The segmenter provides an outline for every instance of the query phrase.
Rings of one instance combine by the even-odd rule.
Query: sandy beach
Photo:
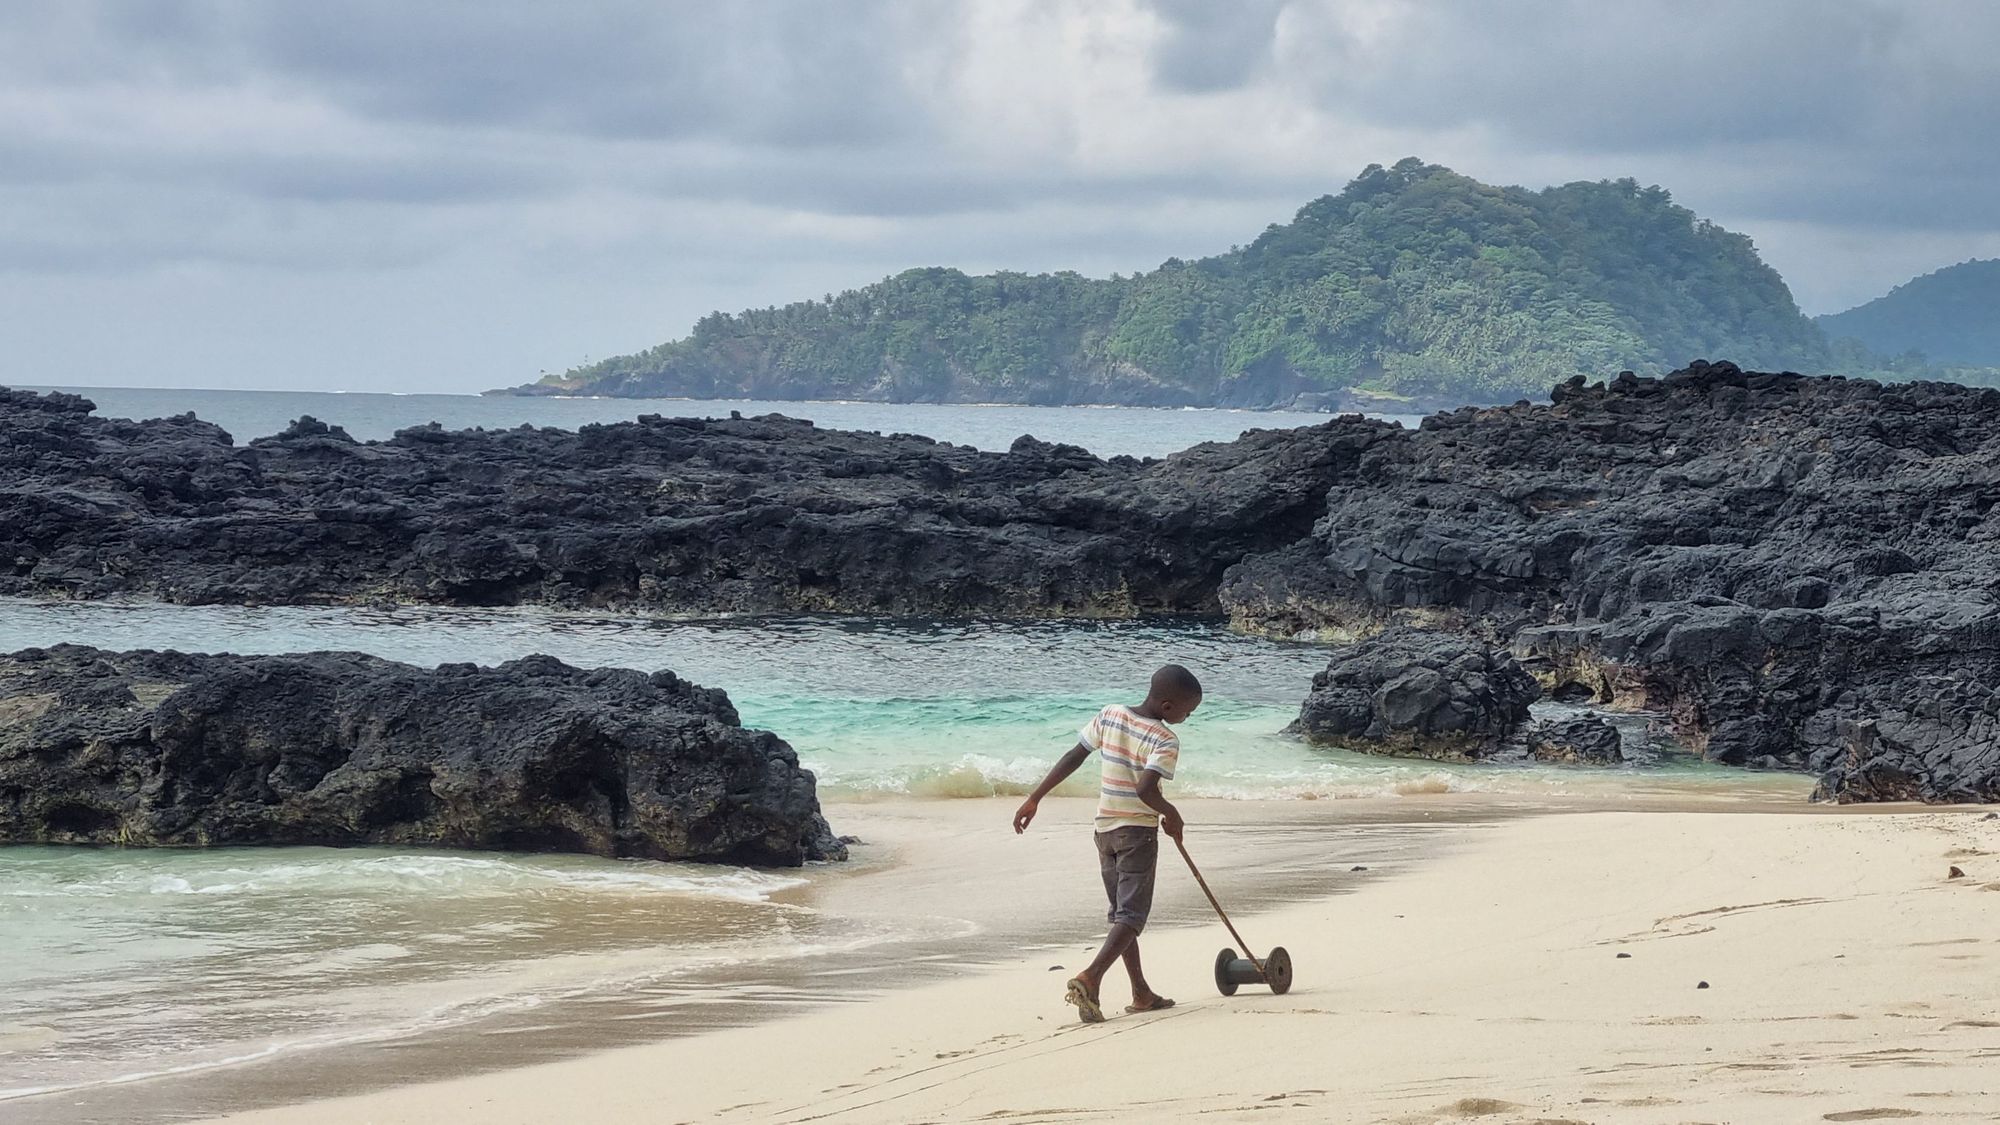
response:
[[[1082,946],[1040,950],[959,976],[783,1019],[538,1065],[227,1117],[267,1125],[370,1122],[719,1121],[817,1122],[1206,1120],[1587,1122],[1989,1120],[2000,1111],[2000,1002],[1992,988],[2000,952],[2000,822],[1975,809],[1778,812],[1594,811],[1482,822],[1433,857],[1379,878],[1358,875],[1350,892],[1248,912],[1237,920],[1248,941],[1289,947],[1299,983],[1282,998],[1254,986],[1223,999],[1210,983],[1211,960],[1228,938],[1189,908],[1200,903],[1183,870],[1162,871],[1170,921],[1148,932],[1143,948],[1152,983],[1181,1002],[1170,1012],[1125,1016],[1122,978],[1107,982],[1108,1025],[1082,1026],[1060,1000],[1062,980],[1086,958]],[[918,867],[948,854],[960,877],[920,881],[940,897],[977,892],[980,870],[1061,870],[1082,826],[1044,811],[1049,823],[1022,840],[996,832],[951,832]],[[926,815],[905,805],[877,826],[921,836]],[[1051,875],[1048,895],[1072,902],[1089,880]],[[1190,830],[1189,846],[1242,864],[1244,855]],[[938,806],[941,828],[971,823],[961,802]],[[1218,862],[1208,871],[1228,906],[1232,867]]]

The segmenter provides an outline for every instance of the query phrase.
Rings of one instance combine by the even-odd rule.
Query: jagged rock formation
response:
[[[1316,675],[1296,726],[1307,739],[1348,748],[1456,761],[1475,761],[1500,751],[1529,720],[1528,706],[1541,694],[1535,682],[1506,651],[1494,651],[1474,638],[1395,627],[1337,652],[1326,670]]]
[[[532,657],[491,668],[450,664],[431,671],[349,652],[256,657],[59,647],[0,656],[0,843],[418,845],[788,865],[846,856],[820,813],[812,776],[778,736],[742,728],[726,695],[662,672],[575,669],[549,657]]]
[[[1623,762],[1619,731],[1600,718],[1583,714],[1535,721],[1529,709],[1544,694],[1534,677],[1506,649],[1493,649],[1477,637],[1394,625],[1378,633],[1343,645],[1315,678],[1293,730],[1309,741],[1352,750],[1461,762],[1536,760],[1568,764],[1608,765]]]
[[[1812,769],[1831,799],[1989,800],[1997,791],[1992,732],[2000,673],[2000,392],[1942,384],[1889,384],[1743,372],[1728,364],[1698,364],[1669,377],[1559,386],[1552,406],[1464,410],[1427,419],[1421,432],[1372,444],[1353,479],[1334,491],[1309,540],[1284,554],[1250,558],[1225,577],[1223,599],[1244,626],[1363,635],[1387,622],[1421,618],[1505,644],[1556,694],[1624,700],[1671,713],[1679,730],[1721,762]]]
[[[1937,700],[1912,700],[1904,706],[1885,709],[1872,719],[1842,719],[1835,725],[1839,748],[1825,759],[1826,767],[1813,799],[1842,802],[1893,801],[2000,801],[2000,697],[1982,686],[1946,685],[1953,695]]]
[[[1538,722],[1529,727],[1525,739],[1528,755],[1540,761],[1570,764],[1612,765],[1623,761],[1621,737],[1617,729],[1600,717],[1589,715],[1578,715]]]
[[[0,392],[0,594],[83,597],[134,593],[182,603],[301,603],[384,599],[478,605],[616,606],[675,611],[827,611],[938,615],[1125,616],[1146,612],[1214,612],[1221,571],[1247,555],[1288,544],[1306,533],[1330,486],[1394,426],[1351,419],[1296,431],[1264,431],[1146,463],[1023,438],[1007,453],[982,452],[913,436],[828,431],[783,416],[722,420],[647,418],[577,430],[444,431],[428,426],[365,444],[311,418],[245,446],[191,415],[145,422],[97,418],[78,396]]]

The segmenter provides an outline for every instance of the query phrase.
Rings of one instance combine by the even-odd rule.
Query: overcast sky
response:
[[[1489,181],[1525,185],[1633,176],[1754,240],[1810,313],[1841,310],[1923,271],[2000,251],[1999,4],[1854,0],[1635,3],[1339,0],[817,0],[721,3],[299,0],[8,0],[0,37],[0,383],[475,391],[681,336],[699,314],[823,295],[915,265],[1111,273],[1224,250],[1343,184],[1367,164],[1416,155]]]

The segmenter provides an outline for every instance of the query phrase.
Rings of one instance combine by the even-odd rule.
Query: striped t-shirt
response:
[[[1080,742],[1096,752],[1101,766],[1100,801],[1095,820],[1096,831],[1102,833],[1126,826],[1157,827],[1159,815],[1139,799],[1137,789],[1142,772],[1150,770],[1169,781],[1174,776],[1179,750],[1178,738],[1165,723],[1142,717],[1123,705],[1106,706],[1081,729]]]

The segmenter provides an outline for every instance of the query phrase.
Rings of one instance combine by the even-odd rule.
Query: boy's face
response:
[[[1162,701],[1158,706],[1161,720],[1170,725],[1178,724],[1190,716],[1199,706],[1203,697],[1197,694],[1190,698],[1178,698]]]

